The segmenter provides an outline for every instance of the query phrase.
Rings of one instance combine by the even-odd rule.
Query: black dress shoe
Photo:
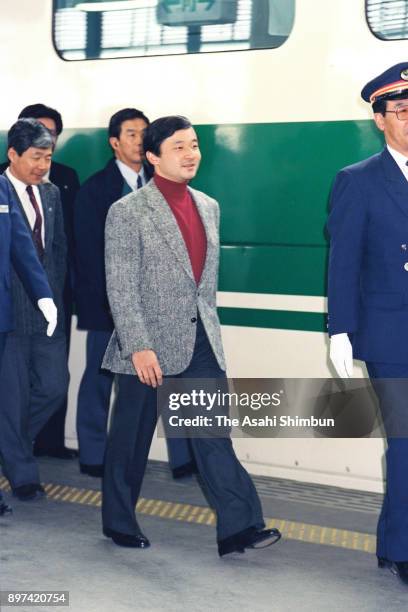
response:
[[[253,533],[249,535],[247,542],[245,545],[246,548],[258,549],[261,548],[266,548],[272,545],[277,542],[281,538],[281,534],[279,530],[275,528],[268,529],[256,530]]]
[[[404,584],[408,585],[408,561],[392,561],[387,559],[383,557],[378,557],[378,568],[388,568],[393,574],[398,576]]]
[[[7,504],[1,500],[0,501],[0,516],[2,516],[9,513],[12,513],[12,508]]]
[[[45,449],[41,448],[34,448],[34,455],[38,457],[45,456],[61,459],[68,460],[72,460],[78,458],[79,454],[77,450],[68,448],[64,446],[58,447]]]
[[[45,497],[46,493],[43,487],[38,483],[30,483],[13,488],[13,495],[21,501],[29,501],[41,497]]]
[[[86,464],[80,463],[80,472],[91,476],[94,477],[102,478],[104,474],[104,465],[102,464]]]
[[[254,527],[250,527],[238,533],[223,539],[218,542],[218,551],[220,557],[235,552],[244,553],[246,548],[251,549],[266,548],[277,542],[281,537],[279,530],[274,528],[270,529],[258,529]]]
[[[150,543],[148,539],[141,533],[137,535],[124,534],[116,531],[109,528],[104,528],[103,533],[106,537],[111,538],[116,545],[124,547],[137,548],[146,548],[150,547]]]
[[[178,479],[193,475],[193,474],[198,473],[198,469],[195,460],[189,462],[175,468],[171,468],[173,479]]]

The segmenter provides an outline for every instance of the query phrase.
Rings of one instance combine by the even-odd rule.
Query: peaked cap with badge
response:
[[[389,99],[400,94],[405,90],[408,90],[408,62],[402,62],[391,67],[367,83],[362,90],[361,93],[363,100],[372,104],[376,101],[382,99]]]

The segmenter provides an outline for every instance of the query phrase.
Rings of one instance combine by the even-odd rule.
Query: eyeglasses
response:
[[[399,108],[395,110],[387,110],[384,112],[389,113],[395,113],[398,120],[401,121],[407,121],[408,119],[408,106],[404,106]]]

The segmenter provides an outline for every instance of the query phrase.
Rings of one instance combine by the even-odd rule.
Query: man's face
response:
[[[52,152],[52,147],[45,149],[33,147],[29,147],[20,157],[13,147],[8,150],[8,155],[10,162],[10,169],[13,175],[27,185],[36,185],[40,184],[43,178],[50,169]]]
[[[110,144],[114,151],[116,158],[137,171],[139,171],[143,160],[143,150],[142,146],[143,136],[143,130],[147,127],[147,123],[139,118],[124,121],[121,125],[121,128],[119,138],[113,137],[109,139]]]
[[[201,154],[199,149],[197,136],[194,129],[192,127],[185,129],[177,130],[174,134],[163,141],[160,147],[160,156],[156,156],[151,152],[147,153],[148,160],[154,165],[156,173],[160,176],[179,183],[186,182],[192,179],[197,173],[201,158]]]
[[[56,126],[56,124],[54,120],[48,117],[42,117],[37,119],[37,121],[43,125],[50,131],[54,141],[54,149],[55,147],[57,142],[58,136]]]
[[[374,117],[377,127],[384,132],[384,136],[387,144],[402,154],[408,156],[408,121],[402,121],[398,120],[395,112],[387,112],[384,116],[379,113],[375,113]],[[408,99],[403,100],[388,100],[386,108],[387,111],[394,111],[399,108],[408,106]]]

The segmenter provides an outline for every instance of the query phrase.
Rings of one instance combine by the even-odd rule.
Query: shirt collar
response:
[[[123,178],[133,190],[136,190],[138,176],[142,176],[141,177],[143,184],[145,183],[144,170],[142,165],[140,172],[138,173],[127,165],[118,159],[115,159],[116,163]]]
[[[408,174],[408,168],[407,164],[408,160],[405,156],[391,147],[387,144],[387,148],[389,152],[401,170],[404,174],[406,177]]]
[[[8,167],[5,172],[5,173],[12,184],[19,198],[21,199],[22,195],[28,193],[26,192],[27,186],[27,185],[12,174],[10,170],[10,167]]]

